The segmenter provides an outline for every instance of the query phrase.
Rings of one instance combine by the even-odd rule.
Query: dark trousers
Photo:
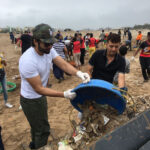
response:
[[[4,148],[1,135],[1,125],[0,127],[0,150],[4,150]]]
[[[150,76],[150,57],[140,57],[140,61],[142,73],[144,80],[148,80],[148,79]]]
[[[130,50],[132,50],[132,41],[130,39],[130,42],[128,44]]]
[[[136,45],[137,47],[141,45],[141,40],[137,40],[136,43]]]
[[[127,40],[126,42],[126,46],[131,50],[132,50],[132,41],[131,40]]]
[[[57,79],[61,79],[64,78],[64,74],[63,70],[62,70],[58,67],[56,66],[58,65],[53,64],[53,71],[54,75]]]
[[[85,52],[85,48],[81,48],[80,50],[81,52],[80,61],[83,66],[84,64],[84,60]]]
[[[47,105],[47,100],[45,96],[40,97],[42,98],[32,99],[28,99],[21,96],[20,98],[20,102],[24,113],[31,127],[32,144],[33,148],[39,148],[46,145],[47,143],[48,137],[50,133],[50,127],[48,122]]]

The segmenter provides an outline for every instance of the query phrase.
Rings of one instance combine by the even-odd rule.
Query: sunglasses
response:
[[[54,44],[48,43],[44,43],[45,48],[46,47],[49,47],[53,45]]]
[[[40,42],[44,44],[45,47],[49,47],[53,45],[53,43],[45,43],[41,41]]]

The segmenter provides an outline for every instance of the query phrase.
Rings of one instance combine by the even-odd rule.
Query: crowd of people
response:
[[[70,76],[76,75],[77,77],[81,79],[84,84],[88,83],[92,79],[98,79],[106,81],[116,85],[123,90],[127,90],[125,82],[125,73],[130,73],[130,61],[125,57],[128,51],[128,50],[132,50],[132,35],[130,29],[124,30],[123,39],[125,39],[128,34],[128,39],[122,42],[121,30],[118,30],[118,33],[106,33],[103,29],[98,39],[94,38],[93,33],[88,33],[83,37],[81,33],[77,32],[73,36],[66,36],[65,39],[59,30],[55,36],[54,36],[52,28],[46,24],[38,24],[33,30],[32,37],[26,30],[16,42],[17,46],[22,46],[22,55],[19,61],[19,69],[21,81],[20,99],[20,103],[23,111],[30,125],[31,129],[31,141],[29,145],[30,149],[46,149],[47,145],[47,141],[50,134],[50,125],[48,121],[47,105],[47,101],[46,96],[53,97],[58,97],[65,98],[70,100],[76,97],[76,93],[70,89],[63,92],[61,91],[54,90],[48,87],[48,83],[50,78],[51,69],[59,84],[64,80],[64,73]],[[136,39],[136,47],[138,47],[137,51],[135,52],[130,60],[133,60],[140,50],[141,52],[140,57],[140,61],[142,73],[145,83],[150,79],[150,32],[147,33],[147,40],[142,42],[142,34],[140,30]],[[0,81],[2,85],[4,95],[5,105],[10,108],[14,106],[7,102],[7,97],[6,80],[4,69],[6,63],[2,56],[0,58]],[[85,65],[85,55],[88,54],[88,60],[89,59],[86,72],[82,72],[82,66]],[[99,50],[97,45],[100,44],[103,48]],[[69,63],[70,61],[74,61],[74,66]],[[2,70],[4,73],[1,73]]]

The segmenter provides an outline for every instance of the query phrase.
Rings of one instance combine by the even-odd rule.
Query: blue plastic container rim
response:
[[[124,98],[123,98],[121,94],[118,90],[112,88],[117,88],[117,87],[110,83],[106,81],[94,79],[92,79],[89,83],[85,84],[80,84],[75,88],[72,90],[77,93],[77,97],[71,101],[72,104],[77,110],[82,112],[78,106],[78,104],[82,104],[81,105],[87,100],[94,100],[99,104],[107,104],[117,109],[120,114],[123,113],[126,107],[126,102]],[[93,93],[90,92],[92,91]]]

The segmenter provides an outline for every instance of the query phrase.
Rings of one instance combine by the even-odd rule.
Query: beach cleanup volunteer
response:
[[[138,51],[141,51],[139,59],[140,61],[142,73],[144,80],[144,82],[148,82],[148,81],[150,78],[150,32],[148,32],[147,35],[147,40],[143,42],[142,42],[140,46],[131,58],[130,60],[132,60],[130,61],[134,60],[135,56],[140,52]]]
[[[141,44],[142,40],[142,35],[141,31],[139,31],[137,36],[136,39],[136,45],[137,47]]]
[[[95,46],[96,40],[93,36],[93,33],[90,34],[89,45],[89,56],[91,57],[95,51],[96,49],[96,44]]]
[[[0,81],[3,93],[4,101],[4,103],[7,108],[11,108],[14,106],[12,105],[9,103],[8,104],[8,99],[7,86],[6,75],[5,71],[4,66],[7,66],[7,64],[2,53],[0,55]]]
[[[99,79],[107,81],[111,83],[113,83],[113,79],[117,71],[118,73],[118,87],[124,89],[125,87],[125,59],[121,56],[120,56],[118,52],[120,47],[120,44],[121,40],[119,35],[114,33],[113,33],[109,35],[107,39],[106,49],[102,50],[97,50],[92,56],[89,61],[88,70],[88,72],[92,79]]]
[[[76,95],[77,94],[68,90],[64,92],[54,90],[50,88],[47,88],[47,84],[50,73],[51,64],[53,63],[63,70],[64,71],[72,75],[76,75],[80,78],[82,79],[83,83],[86,83],[90,81],[90,78],[88,74],[77,70],[58,55],[54,48],[52,46],[55,41],[55,39],[53,35],[52,29],[49,25],[45,24],[38,24],[33,30],[33,47],[31,47],[27,50],[24,53],[21,57],[19,61],[19,70],[21,78],[21,85],[20,102],[24,113],[31,127],[31,132],[32,140],[29,146],[32,149],[36,149],[46,147],[49,134],[50,134],[50,127],[48,121],[47,105],[47,101],[46,96],[55,97],[60,97],[69,99],[73,99]]]

